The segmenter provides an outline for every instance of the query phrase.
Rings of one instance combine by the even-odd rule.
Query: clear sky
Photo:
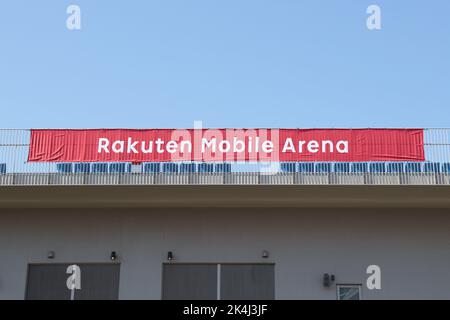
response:
[[[0,4],[0,128],[96,128],[103,127],[152,128],[193,127],[193,120],[202,120],[206,127],[450,127],[450,0],[233,0],[2,0]],[[381,7],[382,30],[370,32],[366,26],[366,8],[374,3]],[[72,3],[81,7],[81,31],[69,31],[66,27],[66,9]]]

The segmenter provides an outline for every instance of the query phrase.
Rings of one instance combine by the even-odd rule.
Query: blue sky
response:
[[[0,128],[97,128],[101,127],[152,128],[193,127],[193,120],[202,120],[205,127],[449,127],[450,101],[450,0],[370,0],[307,0],[140,0],[124,1],[90,0],[2,0],[0,7]],[[80,5],[82,12],[82,31],[69,31],[66,27],[66,7],[71,4]],[[382,12],[382,31],[369,31],[366,27],[366,8],[371,4],[380,5]]]

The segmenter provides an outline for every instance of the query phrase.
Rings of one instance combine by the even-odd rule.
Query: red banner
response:
[[[423,129],[195,129],[148,129],[143,130],[125,129],[107,129],[69,130],[32,130],[28,161],[33,162],[135,162],[200,161],[214,162],[233,161],[314,161],[362,162],[369,161],[424,161],[424,146]]]

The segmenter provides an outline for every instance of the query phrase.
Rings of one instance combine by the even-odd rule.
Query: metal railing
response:
[[[309,163],[303,162],[293,163],[228,163],[216,164],[192,162],[188,163],[145,163],[138,165],[127,163],[45,163],[27,162],[30,139],[30,129],[0,129],[0,185],[6,186],[11,185],[132,185],[155,184],[240,184],[289,184],[312,185],[322,184],[345,185],[420,185],[450,184],[450,129],[424,129],[425,162],[383,162],[349,163],[335,162]]]

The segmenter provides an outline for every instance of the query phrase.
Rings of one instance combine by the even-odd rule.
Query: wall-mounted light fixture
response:
[[[269,256],[269,252],[267,250],[263,250],[262,254],[262,258],[268,258]]]
[[[117,255],[116,251],[112,251],[110,255],[110,259],[113,261],[115,261],[117,259]]]
[[[173,255],[172,251],[168,251],[167,255],[167,259],[168,261],[172,261],[173,259]]]
[[[55,257],[55,252],[53,251],[49,251],[47,255],[47,258],[50,259],[54,259]]]
[[[331,285],[335,280],[335,275],[333,274],[329,275],[331,274],[325,273],[323,276],[323,286],[328,287],[332,286]]]

